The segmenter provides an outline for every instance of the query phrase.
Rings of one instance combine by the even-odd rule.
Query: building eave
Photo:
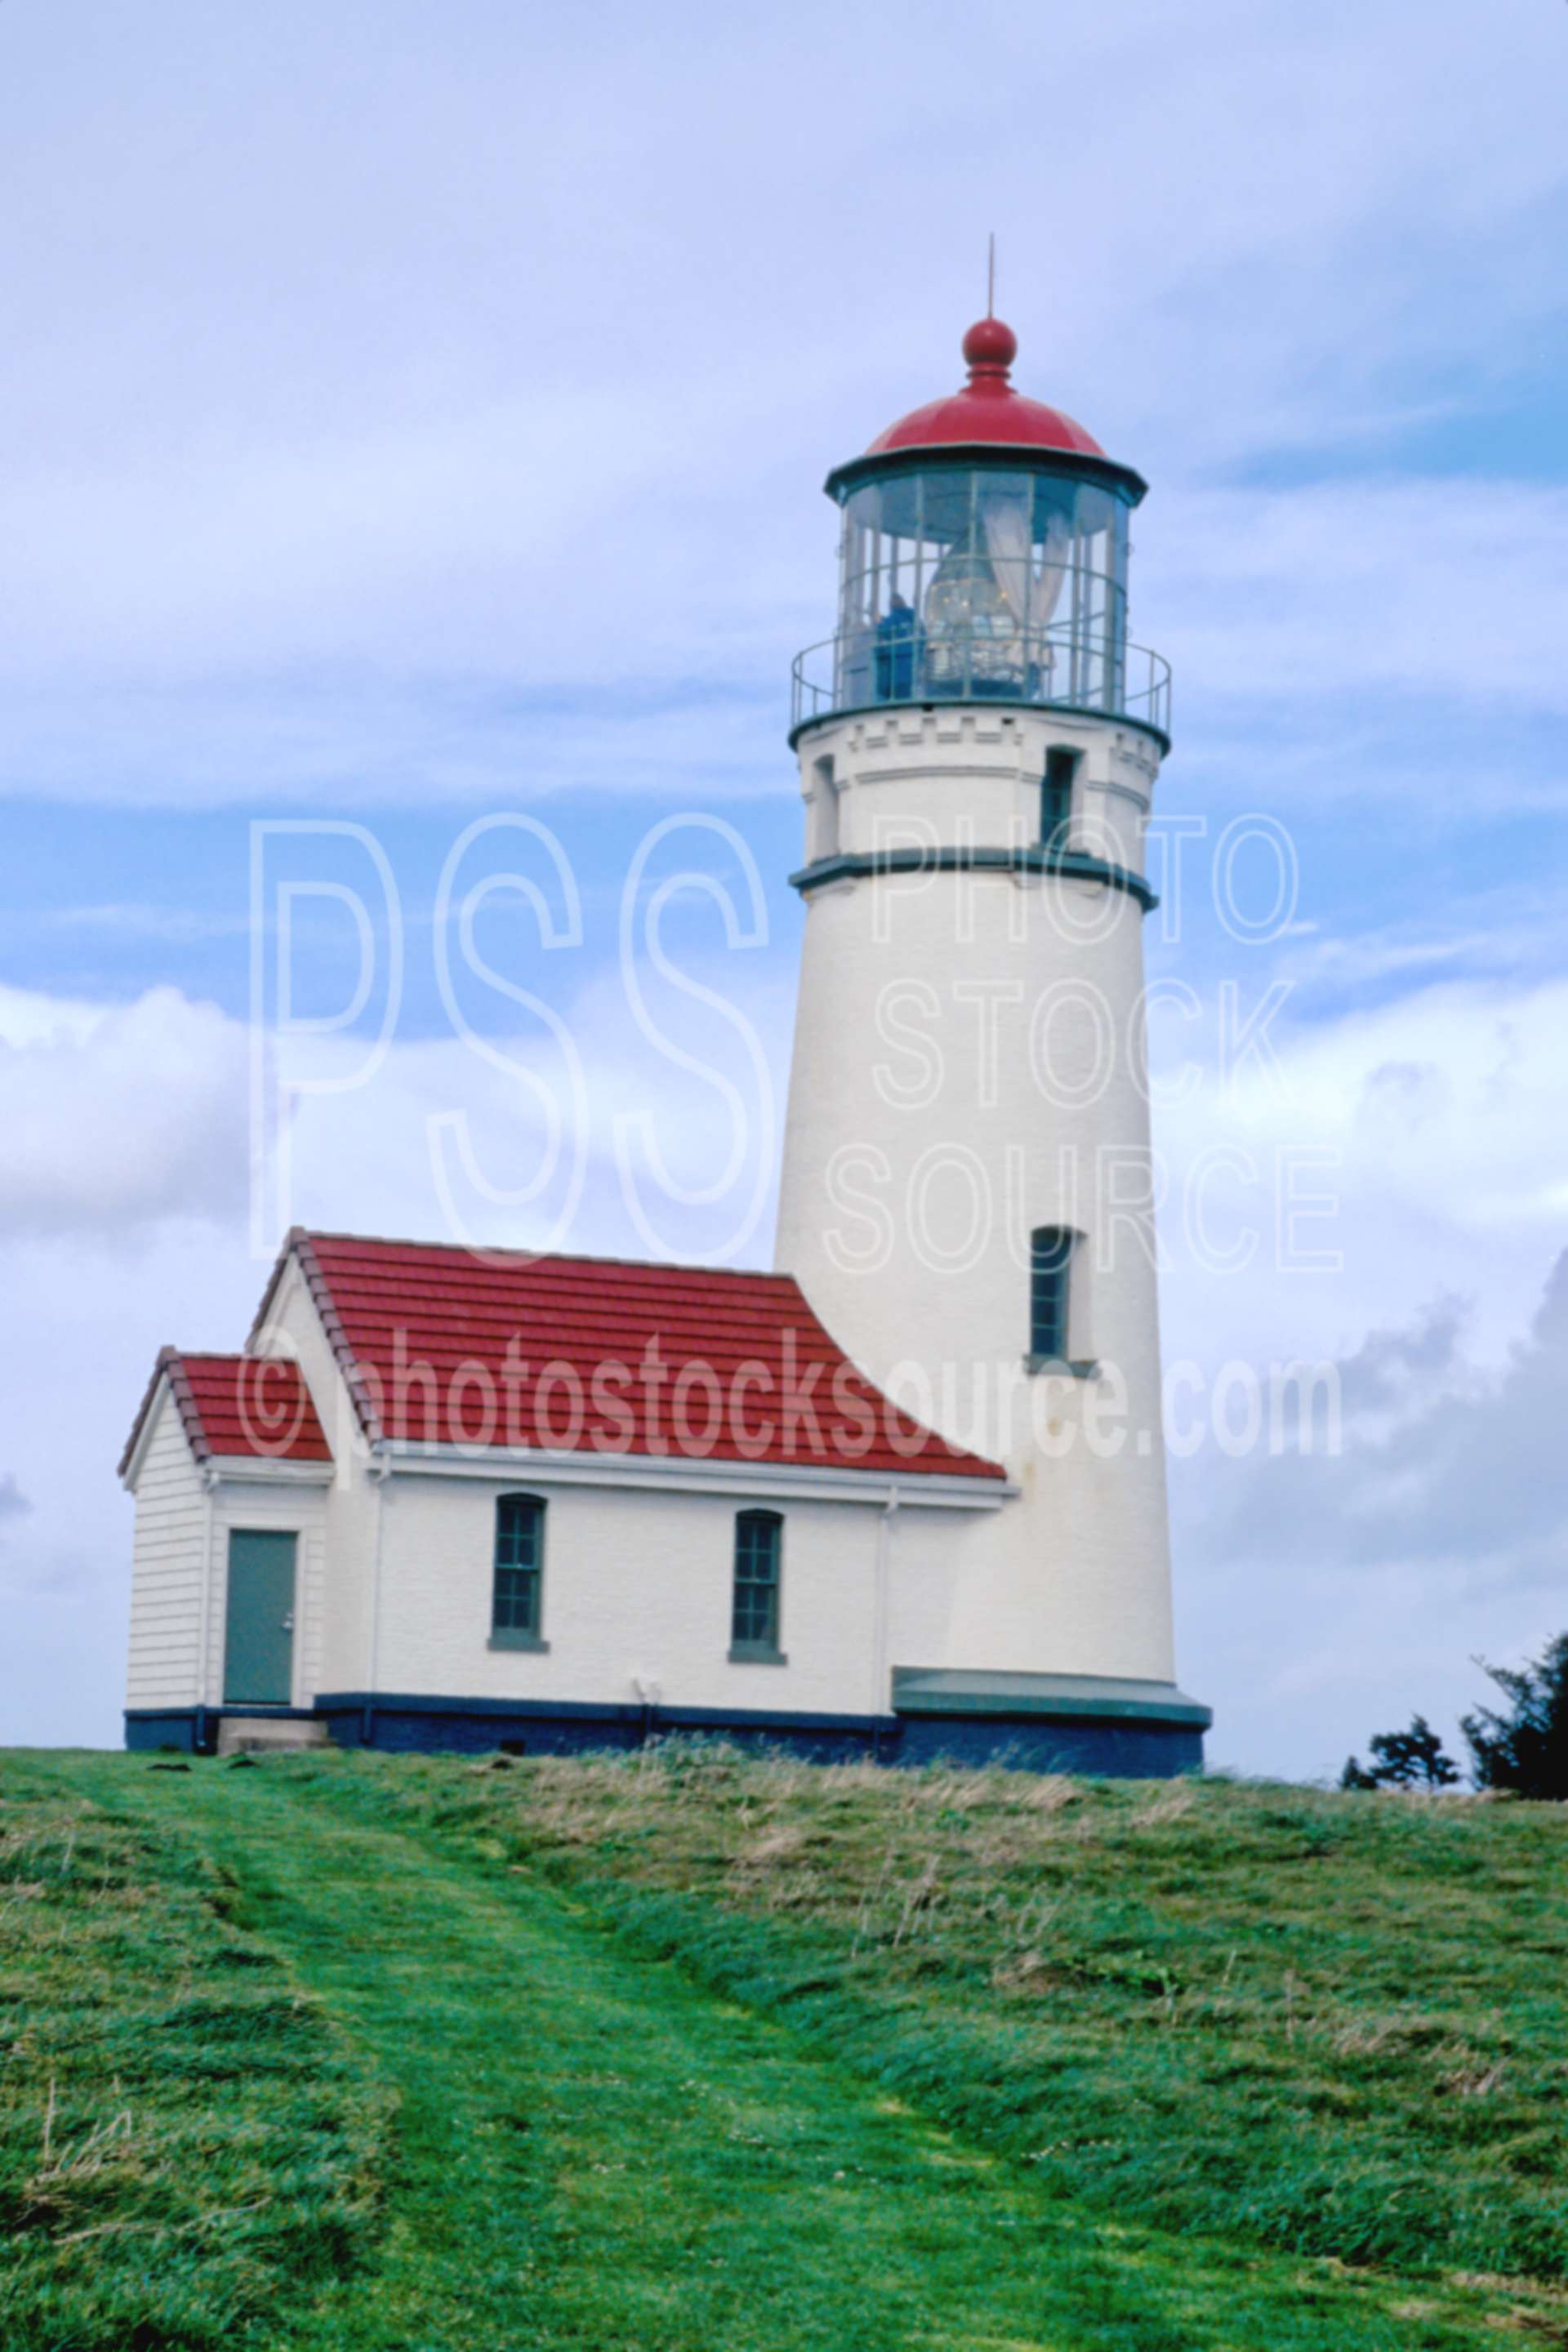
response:
[[[833,468],[823,484],[826,494],[840,506],[859,484],[892,473],[958,468],[1051,474],[1098,482],[1119,491],[1132,509],[1147,496],[1148,483],[1136,470],[1099,452],[1025,441],[974,439],[957,441],[916,441],[889,447],[871,449]]]
[[[257,1354],[289,1267],[296,1264],[352,1402],[362,1434],[374,1446],[383,1434],[371,1388],[345,1333],[314,1245],[313,1234],[301,1226],[290,1228],[270,1275],[246,1342],[246,1352]]]
[[[119,1479],[127,1491],[134,1494],[157,1419],[157,1409],[165,1391],[174,1393],[170,1367],[177,1357],[177,1350],[167,1345],[160,1350],[118,1466]],[[192,1445],[193,1455],[199,1465],[202,1457]],[[184,1431],[189,1444],[191,1435],[187,1424]]]
[[[204,1465],[205,1473],[214,1484],[250,1483],[324,1487],[331,1485],[336,1471],[333,1462],[304,1461],[258,1455],[223,1456],[212,1454]]]
[[[994,1511],[1016,1496],[1021,1490],[1008,1479],[910,1469],[904,1473],[842,1466],[828,1467],[715,1457],[670,1456],[522,1448],[468,1449],[393,1440],[376,1449],[387,1476],[437,1476],[505,1485],[522,1478],[557,1484],[754,1498],[762,1494],[796,1500],[835,1501],[879,1507]]]

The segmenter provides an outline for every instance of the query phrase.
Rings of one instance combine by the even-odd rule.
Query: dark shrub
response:
[[[1453,1785],[1459,1778],[1458,1768],[1443,1749],[1440,1739],[1423,1717],[1416,1714],[1408,1730],[1374,1735],[1369,1745],[1373,1760],[1370,1769],[1363,1769],[1354,1755],[1348,1759],[1340,1784],[1342,1789],[1373,1789],[1384,1786],[1434,1789]]]
[[[1510,1702],[1506,1710],[1480,1709],[1461,1720],[1463,1732],[1471,1750],[1477,1786],[1509,1790],[1529,1799],[1553,1801],[1568,1800],[1568,1633],[1552,1639],[1538,1660],[1517,1671],[1479,1663]]]

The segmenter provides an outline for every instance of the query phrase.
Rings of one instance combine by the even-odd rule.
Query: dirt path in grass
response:
[[[639,1957],[553,1893],[340,1801],[330,1774],[272,1762],[242,1772],[207,1762],[165,1776],[127,1759],[109,1793],[95,1759],[95,1801],[184,1822],[232,1876],[238,1916],[275,1944],[399,2097],[399,2124],[386,2170],[387,2222],[377,2262],[307,2315],[280,2315],[277,2343],[316,2352],[539,2352],[565,2345],[605,2352],[1348,2352],[1473,2344],[1472,2324],[1319,2269],[1178,2241],[1065,2211],[1019,2172],[955,2141],[860,2080],[804,2053],[785,2032],[696,1990],[668,1965]]]

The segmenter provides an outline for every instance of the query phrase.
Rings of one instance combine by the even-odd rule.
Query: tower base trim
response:
[[[985,1765],[1108,1778],[1163,1778],[1203,1772],[1205,1733],[1212,1723],[1212,1711],[1171,1684],[1141,1679],[984,1670],[893,1668],[891,1699],[901,1727],[900,1761]]]
[[[1085,1722],[1110,1719],[1145,1724],[1162,1723],[1202,1732],[1212,1727],[1213,1710],[1181,1692],[1174,1685],[1140,1679],[983,1670],[894,1667],[892,1676],[892,1706],[899,1716],[1007,1716],[1023,1718]]]

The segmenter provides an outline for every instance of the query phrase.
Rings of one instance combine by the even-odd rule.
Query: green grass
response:
[[[1563,2179],[1565,1830],[1555,1810],[1207,1786],[1089,1786],[998,1773],[827,1771],[679,1748],[584,1764],[332,1758],[159,1774],[142,1759],[0,1760],[1,1858],[26,1897],[0,1910],[0,2344],[60,2352],[226,2344],[355,2352],[581,2347],[598,2352],[1349,2352],[1568,2342]],[[57,2189],[59,2152],[82,2151],[81,2179]]]
[[[375,2154],[384,2137],[387,2107],[322,2010],[304,1997],[272,1951],[226,1921],[225,1881],[199,1843],[106,1811],[52,1769],[36,1772],[7,1759],[0,1767],[0,2341],[8,2352],[66,2352],[68,2347],[203,2347],[241,2336],[279,2294],[325,2281],[370,2242],[374,2225]]]
[[[1262,2243],[1421,2272],[1467,2269],[1563,2277],[1568,2261],[1568,1812],[1457,1798],[1436,1802],[1225,1784],[1086,1784],[1001,1773],[837,1771],[676,1749],[650,1767],[631,1759],[475,1777],[414,1764],[396,1776],[402,1801],[433,1820],[499,1839],[508,1859],[570,1885],[711,1983],[748,1998],[1008,2156],[1026,2158],[1051,2188],[1185,2229],[1244,2233]]]

